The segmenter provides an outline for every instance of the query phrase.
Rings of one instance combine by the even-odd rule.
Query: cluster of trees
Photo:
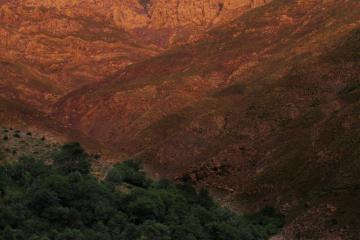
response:
[[[197,191],[189,185],[179,185],[165,180],[153,181],[146,177],[139,163],[131,161],[115,165],[109,173],[103,182],[90,174],[90,158],[77,143],[65,144],[54,157],[53,165],[48,165],[31,157],[21,157],[17,163],[9,165],[0,166],[0,239],[13,240],[108,240],[112,239],[123,240],[236,240],[265,239],[278,232],[282,225],[282,219],[271,208],[253,216],[242,216],[234,214],[216,204],[206,190]],[[122,190],[124,185],[131,186],[127,191]]]

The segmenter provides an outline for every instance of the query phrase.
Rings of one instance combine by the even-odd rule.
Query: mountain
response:
[[[359,3],[355,1],[275,1],[270,4],[249,12],[233,21],[211,29],[207,34],[195,42],[168,50],[155,57],[129,66],[104,82],[79,89],[63,97],[56,105],[55,115],[63,121],[108,145],[117,146],[119,150],[145,159],[149,169],[154,175],[191,181],[195,184],[208,187],[225,203],[242,210],[262,207],[266,205],[276,205],[287,216],[289,223],[283,234],[288,239],[357,239],[359,223],[356,219],[358,196],[358,156],[360,127],[357,120],[359,105]]]
[[[133,40],[124,30],[118,28],[105,18],[95,16],[75,16],[67,15],[66,9],[58,9],[50,5],[45,5],[50,1],[37,1],[32,6],[29,1],[4,1],[0,6],[0,37],[1,60],[17,64],[19,68],[28,69],[39,74],[46,80],[48,85],[54,86],[65,92],[91,82],[98,81],[104,77],[109,76],[123,67],[146,57],[154,55],[158,50],[150,49]]]
[[[0,119],[2,125],[31,128],[44,134],[50,133],[60,139],[81,139],[86,144],[94,141],[81,136],[82,134],[68,128],[48,115],[56,101],[67,93],[87,84],[100,81],[126,66],[142,59],[156,55],[160,50],[156,47],[146,45],[141,41],[117,26],[103,15],[106,9],[97,12],[96,6],[90,5],[92,15],[87,15],[83,5],[72,10],[84,14],[76,16],[70,14],[68,9],[53,5],[61,1],[13,1],[1,0],[0,5]],[[99,144],[88,144],[92,146]],[[66,3],[61,6],[65,7]]]
[[[160,46],[168,46],[174,43],[184,41],[194,35],[198,35],[198,31],[203,31],[216,24],[229,20],[250,9],[266,4],[270,0],[169,0],[111,0],[107,1],[65,0],[23,0],[22,2],[25,6],[45,8],[45,9],[54,8],[59,10],[66,15],[72,17],[103,18],[116,26],[144,39],[148,42]]]
[[[253,7],[259,6],[266,2],[238,1],[235,5],[234,1],[219,1],[215,2],[193,1],[190,5],[187,1],[174,2],[161,1],[113,0],[104,1],[64,0],[0,0],[0,105],[3,110],[0,114],[3,124],[12,124],[18,126],[27,126],[51,131],[62,128],[60,123],[48,116],[56,102],[65,95],[86,85],[99,82],[110,77],[127,66],[159,54],[174,43],[183,43],[191,41],[190,37],[194,34],[198,36],[215,24],[215,19],[225,19],[216,21],[220,23]],[[199,21],[191,22],[195,15],[199,16]],[[47,125],[55,125],[55,128],[48,129]],[[186,15],[190,11],[192,15]],[[219,8],[221,4],[221,15]]]
[[[224,1],[211,2],[203,1],[194,1],[190,3],[183,1],[146,1],[128,0],[124,1],[44,0],[1,0],[0,5],[0,61],[1,67],[0,96],[8,100],[25,104],[27,108],[44,112],[50,112],[53,104],[64,95],[85,85],[106,79],[127,66],[158,54],[173,43],[190,41],[190,35],[199,35],[214,24],[215,19],[229,19],[237,10],[239,15],[246,10],[262,5],[266,1]],[[192,21],[196,17],[200,18],[196,21]],[[216,20],[218,23],[226,20]]]
[[[286,225],[279,239],[359,239],[359,158],[360,60],[360,3],[355,0],[325,0],[321,1],[287,0],[262,1],[218,0],[85,1],[49,0],[4,1],[0,3],[0,66],[0,119],[5,125],[17,120],[24,127],[32,124],[44,131],[53,130],[74,139],[73,131],[81,136],[81,142],[89,142],[144,161],[147,171],[155,177],[164,177],[178,181],[189,181],[199,187],[207,187],[221,203],[239,211],[252,212],[269,205],[274,206],[286,216]]]

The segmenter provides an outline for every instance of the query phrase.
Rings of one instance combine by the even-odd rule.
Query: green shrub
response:
[[[0,161],[4,160],[6,156],[5,153],[0,150]]]
[[[139,162],[133,161],[127,161],[113,167],[106,180],[102,182],[90,174],[88,164],[85,164],[86,172],[79,168],[84,165],[81,161],[88,160],[88,156],[77,143],[65,144],[56,155],[56,160],[53,165],[47,165],[40,161],[28,156],[23,156],[16,163],[0,166],[0,239],[65,240],[179,240],[241,240],[266,239],[279,231],[283,223],[282,217],[278,215],[273,208],[266,208],[262,212],[249,216],[239,216],[217,205],[206,190],[197,191],[191,185],[185,184],[179,185],[166,180],[156,181],[150,181],[145,175]],[[134,184],[132,189],[127,192],[120,192],[117,187],[123,184],[130,185]],[[110,177],[111,172],[116,175]]]
[[[107,176],[107,181],[110,182],[118,184],[124,182],[126,182],[137,186],[144,187],[148,186],[150,184],[150,180],[146,177],[145,173],[142,168],[140,163],[134,160],[129,160],[122,163],[114,165],[112,169],[109,172]]]
[[[61,233],[57,234],[57,237],[56,235],[55,240],[86,240],[83,234],[80,230],[76,229],[71,229],[67,228],[69,229],[65,229],[65,231]]]
[[[60,170],[66,173],[76,172],[77,171],[83,174],[88,174],[90,171],[91,165],[91,161],[90,157],[82,148],[79,143],[74,142],[72,143],[68,143],[62,146],[60,150],[55,154],[54,159],[54,166],[58,168]]]

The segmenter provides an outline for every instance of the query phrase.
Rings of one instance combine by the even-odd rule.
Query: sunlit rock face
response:
[[[0,84],[0,97],[20,101],[40,109],[48,111],[50,106],[66,94],[85,85],[101,81],[130,65],[156,55],[169,48],[188,43],[199,39],[206,30],[217,24],[223,23],[254,7],[264,4],[264,0],[260,2],[249,0],[0,0],[0,61],[2,68],[2,72]]]
[[[23,0],[22,2],[25,6],[32,7],[36,7],[55,8],[62,11],[62,13],[72,17],[81,16],[104,17],[115,22],[117,26],[121,27],[128,30],[143,28],[153,28],[157,29],[166,28],[173,28],[187,26],[191,27],[198,26],[206,27],[210,26],[221,19],[225,19],[230,15],[234,15],[235,10],[237,16],[246,10],[263,5],[270,0],[88,0],[42,0],[38,1],[34,0]]]
[[[120,7],[119,2],[113,1],[26,1],[0,1],[0,46],[1,60],[12,64],[16,64],[18,68],[27,69],[54,88],[58,88],[60,92],[67,92],[83,85],[101,80],[128,65],[158,53],[157,49],[149,49],[145,44],[131,36],[122,28],[118,26],[116,22],[112,21],[115,17],[113,13]]]
[[[171,27],[184,26],[188,25],[193,26],[202,26],[206,27],[211,25],[220,19],[224,19],[229,15],[233,15],[233,10],[238,10],[237,15],[251,8],[261,6],[267,2],[264,0],[257,1],[249,0],[180,0],[182,1],[174,0],[156,0],[151,2],[150,12],[151,26],[157,27],[157,28],[166,26]]]
[[[144,9],[140,2],[133,0],[101,0],[103,1],[95,0],[45,0],[41,1],[31,0],[25,0],[21,2],[23,2],[25,6],[37,7],[54,8],[60,11],[64,14],[68,16],[75,17],[93,17],[98,18],[102,17],[115,22],[119,26],[128,29],[137,28],[146,26],[148,22],[148,18]]]
[[[241,14],[247,10],[264,4],[265,0],[258,1],[248,0],[15,0],[1,0],[0,5],[0,47],[1,59],[10,64],[15,64],[24,71],[29,71],[42,81],[59,91],[61,95],[84,85],[102,80],[129,65],[157,54],[167,48],[197,40],[206,30],[217,24],[223,23]],[[27,84],[26,92],[32,93],[31,84]]]

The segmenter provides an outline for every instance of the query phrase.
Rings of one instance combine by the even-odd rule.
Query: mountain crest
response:
[[[114,21],[118,26],[128,30],[137,29],[147,27],[158,29],[161,28],[172,28],[188,26],[209,26],[209,24],[223,20],[249,9],[260,6],[270,1],[268,0],[105,0],[101,1],[97,0],[28,0],[23,0],[24,5],[30,7],[36,7],[55,8],[59,10],[64,10],[65,14],[72,16],[89,16],[94,14],[98,14],[106,17]]]

